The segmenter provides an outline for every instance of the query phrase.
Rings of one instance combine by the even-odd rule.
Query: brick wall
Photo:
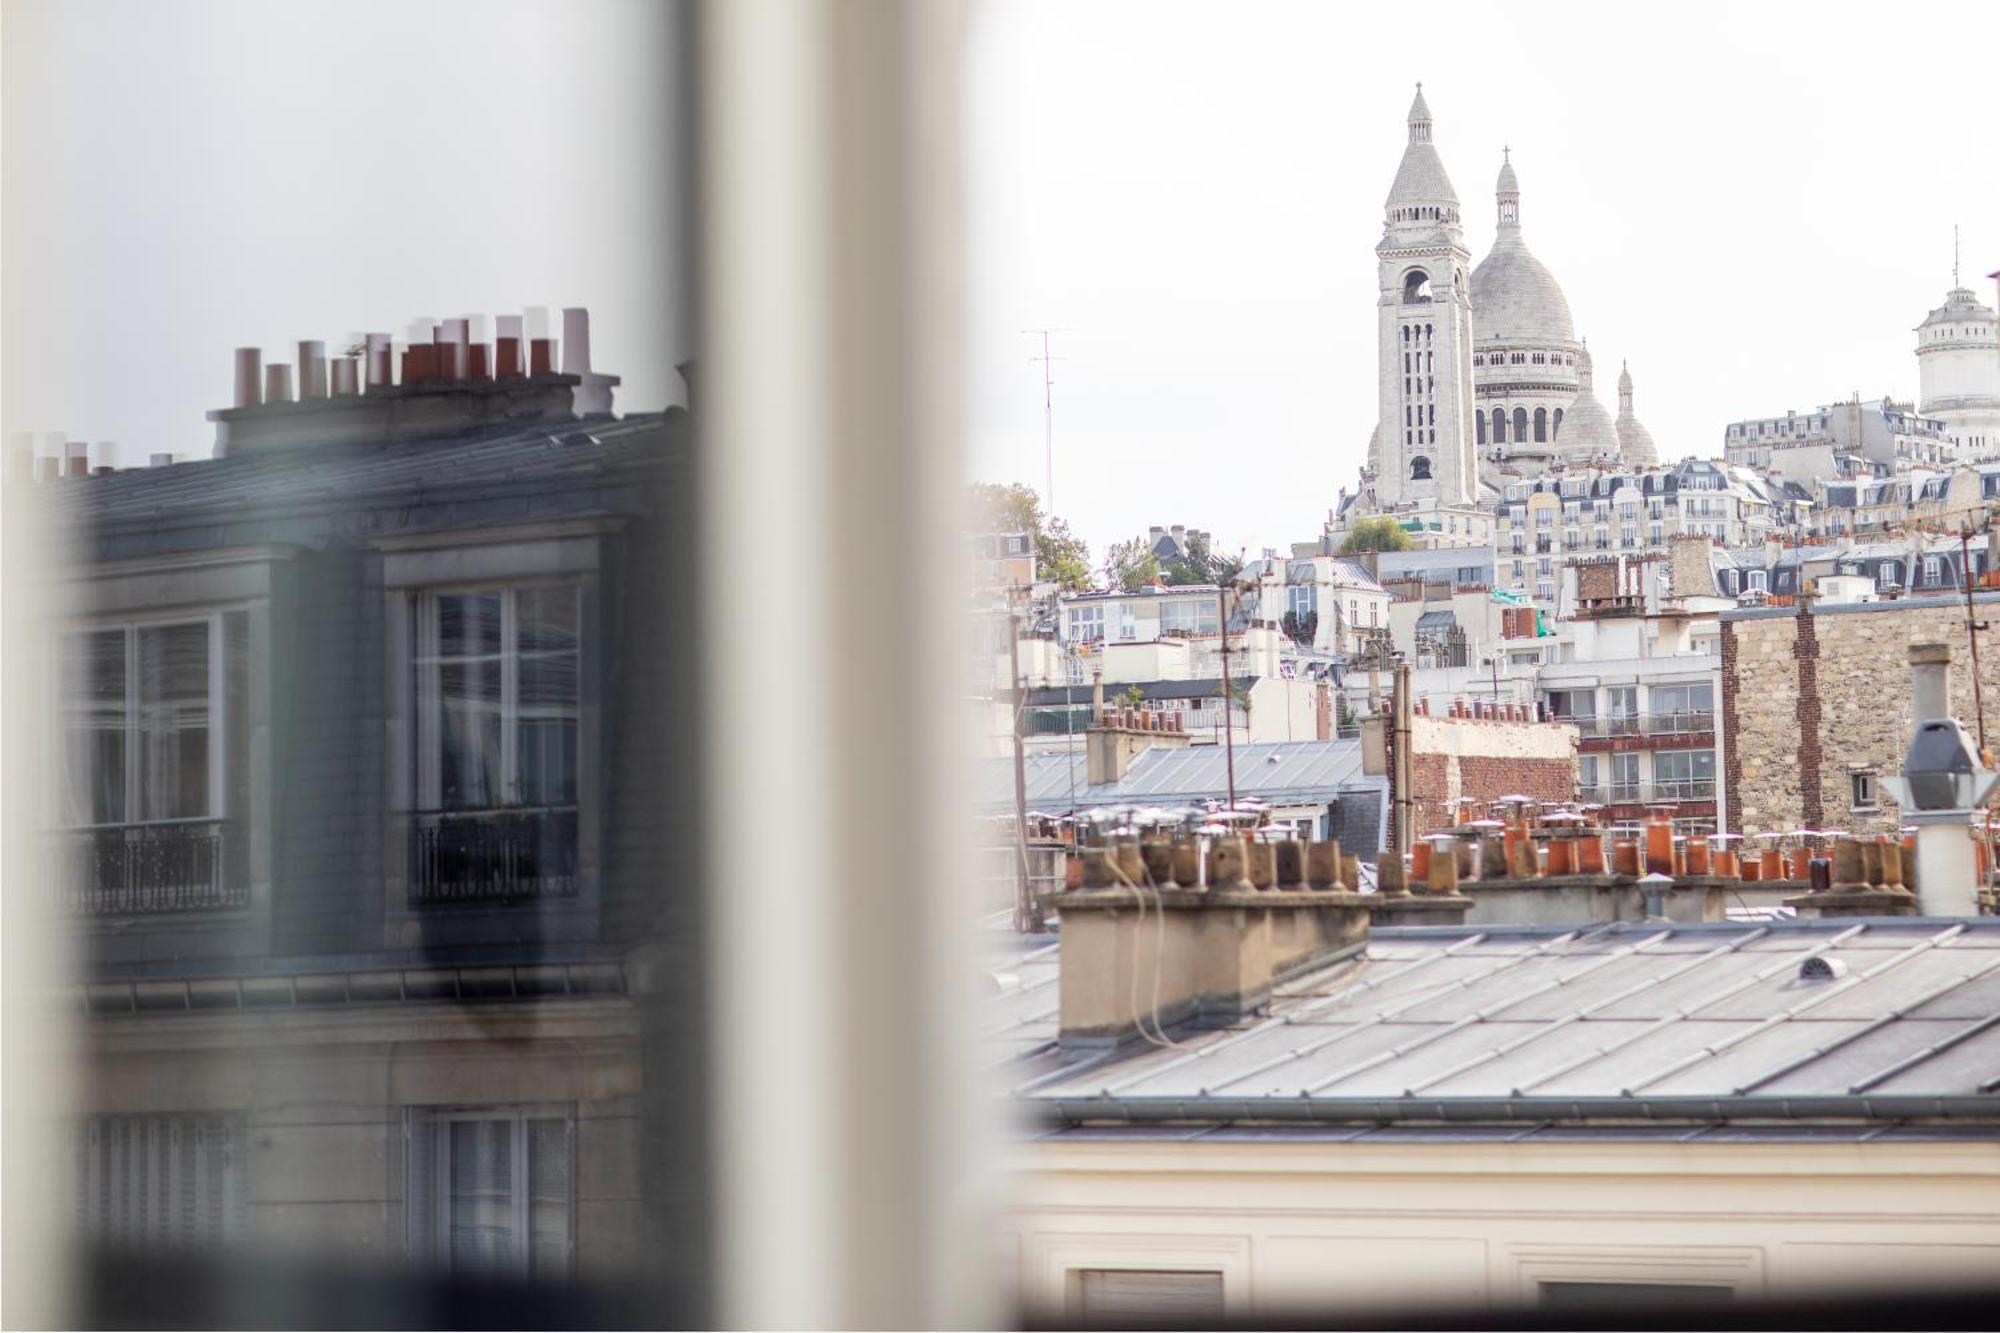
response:
[[[1452,824],[1455,802],[1464,796],[1487,802],[1502,796],[1520,794],[1551,801],[1567,801],[1575,795],[1576,731],[1564,724],[1503,722],[1420,717],[1413,719],[1412,756],[1413,815],[1416,835]]]
[[[1730,825],[1736,832],[1807,827],[1890,832],[1900,819],[1885,795],[1873,811],[1853,809],[1851,779],[1857,768],[1889,776],[1899,772],[1911,728],[1909,644],[1945,642],[1954,654],[1950,675],[1954,712],[1977,736],[1964,606],[1946,598],[1876,605],[1866,611],[1826,608],[1810,614],[1748,617],[1723,622],[1723,704]],[[1989,711],[2000,701],[2000,643],[1981,636],[1981,686]],[[2000,622],[2000,596],[1976,608],[1981,621]]]

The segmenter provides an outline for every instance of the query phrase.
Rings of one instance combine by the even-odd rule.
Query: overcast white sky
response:
[[[1086,3],[987,0],[969,23],[969,473],[1042,484],[1041,389],[1026,328],[1057,325],[1057,507],[1097,550],[1152,523],[1186,522],[1253,549],[1310,537],[1361,459],[1374,416],[1374,246],[1415,80],[1423,79],[1476,258],[1489,247],[1500,144],[1514,145],[1529,243],[1564,285],[1611,407],[1618,359],[1631,358],[1641,414],[1667,456],[1714,451],[1725,420],[1863,394],[1916,392],[1912,328],[1948,287],[1953,220],[1962,223],[1968,280],[1990,302],[2000,258],[2000,118],[1993,89],[2000,6],[1786,7]],[[620,407],[652,410],[673,399],[689,339],[670,302],[670,29],[656,0],[199,0],[5,0],[5,427],[117,442],[127,463],[159,450],[205,455],[213,434],[202,413],[229,400],[233,346],[290,361],[292,341],[532,304],[591,306],[597,367],[625,375]]]
[[[2000,117],[1993,60],[2000,47],[2000,5],[1753,5],[1011,3],[981,8],[971,46],[971,475],[1043,484],[1041,381],[1024,328],[1057,325],[1056,506],[1094,548],[1175,521],[1211,529],[1231,548],[1310,539],[1363,458],[1375,411],[1374,255],[1415,81],[1422,79],[1476,262],[1490,248],[1501,144],[1513,145],[1528,243],[1559,280],[1596,359],[1599,396],[1613,412],[1619,359],[1631,359],[1638,412],[1666,457],[1719,453],[1722,424],[1737,417],[1809,407],[1852,392],[1915,396],[1914,328],[1949,288],[1953,221],[1963,225],[1966,282],[1991,305],[2000,257]]]

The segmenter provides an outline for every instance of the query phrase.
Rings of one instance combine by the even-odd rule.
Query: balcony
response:
[[[1642,724],[1645,735],[1675,735],[1711,733],[1715,730],[1714,713],[1707,710],[1695,710],[1646,715]]]
[[[1716,784],[1714,778],[1687,778],[1656,781],[1647,788],[1646,800],[1650,803],[1714,800],[1716,792]]]
[[[58,831],[49,835],[52,877],[63,908],[72,915],[91,917],[227,910],[247,905],[247,877],[234,864],[241,840],[226,836],[222,820],[178,820]]]
[[[1577,726],[1580,738],[1588,738],[1639,735],[1640,718],[1633,715],[1611,715],[1607,716],[1587,716],[1559,717],[1553,720],[1561,722],[1569,722]]]
[[[1616,783],[1595,787],[1580,787],[1576,796],[1580,803],[1604,805],[1638,803],[1642,796],[1642,788],[1636,783]]]
[[[419,813],[413,816],[412,861],[408,898],[411,907],[502,904],[576,897],[578,889],[578,815],[575,806]]]

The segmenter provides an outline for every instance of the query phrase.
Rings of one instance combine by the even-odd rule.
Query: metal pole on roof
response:
[[[1233,762],[1233,695],[1229,663],[1229,635],[1227,595],[1228,588],[1226,582],[1218,591],[1222,652],[1223,701],[1222,718],[1225,744],[1229,807],[1233,812],[1236,802]]]
[[[1992,759],[1988,749],[1981,688],[1977,630],[1983,626],[1974,620],[1973,598],[1969,557],[1969,526],[1961,526],[1959,535],[1961,543],[1961,583],[1964,590],[1967,629],[1970,652],[1972,684],[1979,746],[1982,764],[1991,767]]]
[[[1009,646],[1011,691],[1013,700],[1013,767],[1015,806],[1015,836],[1017,856],[1017,886],[1015,910],[1015,929],[1025,934],[1038,928],[1039,919],[1034,907],[1026,843],[1025,763],[1023,731],[1024,708],[1019,669],[1020,616],[1017,607],[1009,605]]]

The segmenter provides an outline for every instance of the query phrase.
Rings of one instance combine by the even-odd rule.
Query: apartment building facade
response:
[[[61,539],[43,748],[57,780],[41,813],[45,889],[66,921],[80,969],[68,998],[81,1016],[72,1222],[85,1239],[148,1251],[244,1249],[461,1277],[622,1282],[684,1262],[647,1247],[681,1195],[641,1145],[646,1115],[700,1117],[695,1095],[642,1080],[640,1050],[698,1001],[695,969],[662,969],[654,958],[690,949],[695,916],[661,871],[687,837],[665,795],[689,727],[674,636],[692,633],[691,608],[659,574],[688,556],[688,414],[579,413],[589,366],[558,374],[551,355],[411,366],[391,382],[340,377],[304,401],[246,401],[214,414],[226,442],[214,459],[42,483],[34,507]]]

